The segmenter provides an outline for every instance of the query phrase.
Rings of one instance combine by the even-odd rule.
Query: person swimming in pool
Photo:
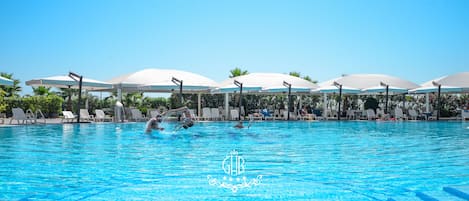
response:
[[[144,131],[148,134],[152,132],[152,130],[157,130],[161,131],[165,129],[161,127],[159,127],[159,125],[162,121],[162,117],[161,115],[157,115],[155,118],[151,118],[147,123],[146,126],[146,130]]]
[[[176,109],[176,111],[181,112],[182,112],[182,118],[183,118],[180,124],[176,128],[176,130],[178,130],[182,128],[187,129],[193,126],[194,124],[194,123],[191,117],[190,111],[187,107],[184,107]]]
[[[188,108],[184,106],[184,107],[173,109],[167,111],[161,115],[157,115],[157,117],[155,118],[150,119],[147,123],[146,129],[146,133],[151,133],[153,129],[154,130],[164,130],[164,128],[160,127],[159,126],[159,125],[162,121],[163,117],[167,116],[173,113],[182,113],[183,119],[180,124],[176,127],[176,131],[182,128],[187,129],[195,124],[194,123],[191,117],[190,112]]]
[[[233,127],[240,129],[244,128],[243,122],[241,120]]]

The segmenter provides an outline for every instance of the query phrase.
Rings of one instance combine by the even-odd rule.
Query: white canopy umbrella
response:
[[[220,83],[219,86],[215,92],[221,91],[226,92],[233,91],[237,91],[240,89],[238,87],[234,87],[235,85],[233,84],[235,80],[243,84],[243,91],[247,90],[248,88],[252,88],[254,92],[279,93],[288,92],[288,87],[283,84],[285,83],[291,84],[291,92],[305,92],[309,93],[313,89],[317,88],[317,85],[301,78],[292,76],[287,74],[275,73],[251,73],[246,75],[230,78]]]
[[[81,96],[81,89],[91,90],[95,90],[108,89],[112,88],[112,84],[87,78],[83,78],[83,77],[74,73],[70,72],[68,76],[63,75],[61,76],[55,76],[30,80],[26,82],[26,85],[33,86],[42,86],[62,88],[79,88],[77,111],[76,110],[77,116],[77,123],[80,123],[80,118]],[[70,95],[68,103],[70,104]]]
[[[121,76],[109,80],[110,83],[114,84],[114,88],[117,89],[119,100],[121,100],[121,94],[122,90],[127,91],[161,92],[166,92],[170,93],[179,90],[181,103],[182,101],[182,92],[192,92],[190,93],[198,92],[198,114],[200,117],[200,104],[201,92],[208,92],[217,85],[215,81],[201,75],[185,71],[168,69],[156,69],[152,68],[150,69],[146,69]]]
[[[429,106],[428,97],[428,93],[437,92],[438,106],[437,120],[439,120],[440,114],[440,93],[460,93],[469,92],[469,72],[462,72],[442,77],[428,81],[421,85],[421,87],[409,91],[415,93],[426,93],[427,98],[426,99],[426,103],[427,113]]]
[[[27,81],[26,80],[26,85],[33,86],[44,86],[48,87],[65,88],[79,88],[79,82],[75,80],[68,76],[63,75],[61,76],[55,76],[43,78],[34,79]],[[82,88],[88,90],[95,90],[108,89],[112,88],[112,84],[105,82],[99,81],[92,79],[87,78],[83,78],[82,83]]]
[[[221,88],[218,88],[212,92],[228,93],[232,93],[237,92],[241,89],[239,87],[234,84],[229,84],[231,85],[226,85]],[[247,85],[243,84],[243,91],[248,92],[261,92],[262,88],[261,86],[255,85]]]
[[[372,93],[370,92],[377,93],[386,92],[386,111],[387,109],[387,95],[389,91],[396,93],[401,92],[406,94],[409,89],[413,89],[419,87],[418,85],[412,82],[392,76],[380,74],[352,74],[350,75],[344,75],[340,77],[333,79],[327,81],[320,84],[321,87],[329,87],[333,86],[342,88],[339,93],[347,93],[342,89],[347,88],[354,88],[362,91],[363,92]],[[339,104],[339,114],[340,112],[340,102]],[[340,115],[338,115],[338,119],[340,119]]]
[[[164,92],[172,92],[177,89],[179,89],[179,81],[182,81],[182,91],[207,91],[212,88],[216,87],[216,82],[208,78],[201,75],[185,71],[165,69],[146,69],[139,71],[114,78],[108,81],[118,87],[120,87],[124,90],[129,91],[133,91]]]
[[[411,90],[408,91],[411,93],[427,93],[438,92],[438,86],[424,86]],[[464,88],[455,86],[451,86],[441,85],[440,93],[462,93],[464,90]]]
[[[290,109],[291,97],[291,93],[310,93],[312,89],[317,88],[317,85],[311,82],[298,77],[291,76],[291,75],[276,73],[252,73],[240,76],[228,79],[220,83],[218,88],[213,92],[226,92],[224,93],[240,91],[240,87],[233,83],[237,82],[242,85],[242,90],[244,91],[260,93],[288,93],[288,104]],[[239,107],[241,107],[241,97],[240,99]],[[226,97],[224,101],[228,101]],[[287,117],[289,119],[289,112]],[[228,104],[225,102],[225,106]]]
[[[443,92],[449,92],[447,93],[456,92],[454,93],[461,92],[465,92],[469,91],[469,72],[462,72],[455,74],[446,76],[434,79],[426,82],[421,85],[421,87],[410,90],[410,92],[415,93],[423,93],[438,92],[438,86],[441,86],[440,91]]]
[[[10,79],[6,78],[0,76],[0,85],[12,86],[14,85],[14,81]]]
[[[339,93],[340,88],[336,86],[320,86],[320,87],[314,90],[313,91],[313,92],[324,93]],[[360,89],[344,86],[342,86],[342,93],[351,94],[357,94],[361,92],[361,90]]]
[[[378,86],[381,86],[381,82],[385,85],[392,86],[397,88],[408,89],[413,89],[419,87],[419,85],[409,81],[399,78],[392,76],[380,74],[352,74],[350,75],[346,75],[333,79],[326,81],[318,85],[322,86],[334,86],[334,82],[338,83],[344,87],[349,87],[359,89],[361,90]]]
[[[382,93],[386,92],[386,86],[374,86],[376,87],[371,87],[362,89],[361,91],[365,93]],[[408,91],[408,89],[392,86],[388,86],[388,92],[390,93],[394,93],[398,94],[407,93]]]

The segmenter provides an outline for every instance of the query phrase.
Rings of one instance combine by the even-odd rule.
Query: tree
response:
[[[143,98],[143,92],[132,92],[124,94],[123,99],[125,105],[127,105],[127,107],[131,106],[136,107],[140,106],[142,102]]]
[[[38,87],[33,87],[32,86],[34,95],[45,96],[45,95],[49,95],[51,93],[50,91],[50,87],[40,86]]]
[[[71,97],[73,96],[77,96],[79,92],[79,89],[65,88],[61,88],[59,89],[60,91],[55,93],[61,97],[65,100],[68,96],[67,103],[67,110],[71,111],[72,109],[72,104]]]
[[[19,86],[20,82],[20,80],[16,79],[13,78],[13,74],[10,74],[2,72],[1,71],[0,76],[10,79],[14,81],[13,86],[0,86],[0,90],[1,89],[5,92],[5,96],[8,97],[19,97],[19,92],[21,92],[21,87]]]
[[[293,71],[289,73],[290,76],[299,77],[301,77],[301,74],[302,73]]]
[[[288,74],[291,76],[298,77],[313,83],[316,84],[317,84],[318,81],[310,79],[312,78],[308,76],[305,76],[301,77],[301,74],[302,73],[293,71]]]
[[[231,78],[240,76],[249,74],[250,73],[246,70],[244,70],[244,71],[237,67],[231,70],[230,71],[231,75],[229,77]]]

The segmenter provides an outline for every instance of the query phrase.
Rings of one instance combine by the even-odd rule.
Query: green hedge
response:
[[[55,117],[61,112],[63,100],[62,98],[56,95],[49,95],[47,96],[32,96],[20,98],[4,98],[0,106],[5,106],[4,111],[0,111],[1,112],[5,112],[8,116],[12,116],[11,109],[17,107],[21,108],[26,111],[27,109],[31,109],[33,111],[40,109],[44,115],[48,118]]]

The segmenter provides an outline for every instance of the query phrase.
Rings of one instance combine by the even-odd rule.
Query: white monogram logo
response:
[[[222,163],[222,170],[230,177],[224,176],[222,181],[219,180],[209,175],[207,176],[209,184],[217,187],[231,189],[233,193],[238,191],[238,189],[244,188],[248,188],[252,186],[256,186],[260,184],[263,175],[259,175],[255,178],[249,181],[245,176],[241,176],[245,171],[245,161],[243,157],[239,156],[237,151],[233,150],[225,157]]]

